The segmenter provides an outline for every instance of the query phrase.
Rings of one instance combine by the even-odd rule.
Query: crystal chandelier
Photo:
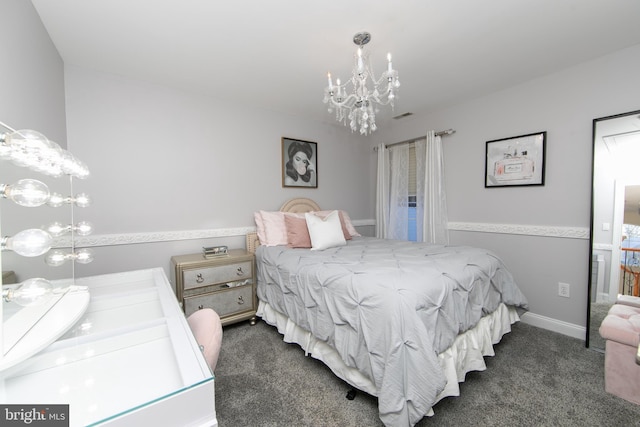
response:
[[[358,47],[355,56],[355,62],[351,79],[342,85],[339,78],[334,85],[330,73],[328,73],[328,85],[325,89],[323,102],[328,105],[329,114],[335,109],[337,121],[342,122],[346,127],[348,118],[350,127],[354,133],[358,128],[361,135],[369,134],[377,129],[375,121],[375,114],[378,110],[378,105],[389,105],[393,108],[397,89],[400,85],[397,71],[392,68],[391,54],[387,54],[387,70],[382,73],[378,81],[375,77],[367,54],[362,47],[371,40],[371,34],[367,32],[360,32],[354,36],[353,41]],[[351,82],[351,93],[348,93],[348,86]],[[368,88],[368,83],[373,84],[372,88]]]

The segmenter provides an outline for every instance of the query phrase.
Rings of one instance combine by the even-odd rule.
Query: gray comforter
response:
[[[302,327],[337,350],[346,365],[357,369],[373,381],[377,391],[380,419],[388,426],[412,426],[428,413],[446,382],[437,358],[438,354],[451,346],[457,335],[475,326],[482,316],[494,311],[500,303],[527,308],[527,302],[502,262],[491,251],[469,247],[456,247],[359,237],[347,242],[347,246],[318,251],[288,248],[283,246],[261,247],[256,251],[258,270],[258,297]]]

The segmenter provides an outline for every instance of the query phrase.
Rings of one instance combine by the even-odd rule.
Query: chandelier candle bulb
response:
[[[389,53],[387,54],[388,64],[388,71],[389,73],[392,72],[392,68],[391,53]]]
[[[331,73],[329,72],[327,73],[328,79],[328,84],[330,91],[333,88],[331,76]]]

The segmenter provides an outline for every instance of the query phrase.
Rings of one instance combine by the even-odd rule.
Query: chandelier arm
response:
[[[357,101],[357,97],[352,94],[351,94],[346,97],[345,97],[343,101],[339,101],[334,98],[333,97],[329,98],[329,102],[333,105],[337,107],[344,108],[353,108]]]

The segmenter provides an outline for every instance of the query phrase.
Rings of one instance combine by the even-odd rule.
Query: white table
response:
[[[214,378],[194,338],[163,270],[158,268],[77,279],[75,284],[89,286],[90,300],[87,310],[78,322],[58,340],[41,352],[0,374],[0,402],[11,404],[69,404],[71,426],[101,425],[112,426],[150,425],[157,426],[217,426],[214,398]]]

